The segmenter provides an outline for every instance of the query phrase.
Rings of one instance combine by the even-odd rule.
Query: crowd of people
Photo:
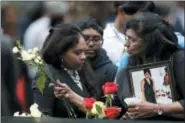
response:
[[[39,90],[36,85],[36,80],[38,76],[38,70],[30,67],[25,63],[16,59],[12,52],[12,47],[15,46],[14,41],[19,38],[16,35],[16,22],[17,18],[15,16],[16,12],[13,8],[9,7],[3,9],[2,37],[1,46],[2,55],[1,70],[2,85],[3,89],[1,98],[2,104],[2,116],[10,116],[17,111],[29,111],[30,104],[37,103],[41,112],[46,116],[65,118],[69,116],[63,101],[61,98],[68,100],[77,115],[78,118],[85,118],[85,109],[83,105],[83,99],[86,97],[93,97],[99,100],[104,100],[104,95],[102,89],[102,85],[107,82],[114,82],[118,84],[118,90],[113,99],[113,104],[121,107],[122,111],[116,119],[161,119],[165,120],[174,119],[184,119],[184,100],[185,96],[184,63],[184,28],[181,24],[179,31],[171,22],[168,17],[170,12],[169,8],[164,12],[162,7],[151,1],[114,1],[115,15],[114,22],[109,23],[104,27],[102,23],[98,18],[90,16],[81,20],[77,20],[73,23],[67,23],[64,21],[69,11],[68,2],[63,2],[60,4],[56,2],[46,2],[43,4],[44,14],[27,26],[25,32],[19,36],[23,40],[22,44],[26,50],[37,47],[41,50],[42,58],[47,65],[48,71],[59,79],[55,85],[50,86],[51,80],[47,79],[43,94]],[[147,79],[143,79],[143,88],[145,88],[145,100],[138,104],[129,106],[125,103],[124,99],[128,97],[132,97],[129,85],[129,80],[127,72],[127,67],[132,67],[157,62],[171,60],[173,66],[172,70],[175,80],[178,99],[170,104],[157,104],[151,95],[146,95],[147,91],[151,91],[144,86],[150,87],[147,83]],[[144,71],[144,73],[150,75],[150,71]]]

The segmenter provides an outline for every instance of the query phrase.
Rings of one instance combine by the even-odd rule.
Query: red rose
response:
[[[102,88],[104,92],[104,94],[113,94],[117,92],[118,90],[118,85],[116,83],[112,82],[106,82],[103,86]]]
[[[112,119],[116,118],[119,114],[121,110],[120,108],[116,107],[109,107],[104,109],[105,115],[107,118]]]
[[[83,103],[84,107],[87,109],[92,109],[93,105],[93,103],[97,100],[93,98],[84,98]]]

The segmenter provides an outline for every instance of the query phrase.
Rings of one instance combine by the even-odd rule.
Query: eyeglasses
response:
[[[143,40],[141,39],[135,39],[127,35],[125,35],[125,41],[130,42],[128,43],[132,43],[137,42]]]
[[[83,35],[85,40],[87,44],[89,44],[91,40],[93,43],[94,44],[98,44],[102,41],[102,37],[97,35],[93,36],[85,35]]]

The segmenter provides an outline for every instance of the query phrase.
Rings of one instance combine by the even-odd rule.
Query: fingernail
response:
[[[52,87],[56,84],[51,83],[47,86]]]

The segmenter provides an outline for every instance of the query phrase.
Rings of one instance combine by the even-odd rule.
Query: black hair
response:
[[[43,59],[47,64],[51,64],[53,66],[58,69],[61,69],[61,55],[67,51],[72,47],[78,43],[81,34],[81,30],[75,25],[69,24],[61,24],[57,25],[51,29],[50,28],[50,32],[44,43],[42,50],[42,55]],[[95,88],[100,88],[98,82],[97,84],[96,78],[91,67],[87,64],[89,63],[85,63],[84,66],[81,71],[82,76],[84,77],[86,81],[83,82],[84,86],[86,86],[92,95],[97,98],[100,98],[100,91]]]
[[[99,21],[92,17],[90,17],[86,19],[78,22],[76,24],[82,31],[86,29],[92,28],[98,32],[102,37],[103,35],[103,27],[101,26]]]
[[[150,70],[149,69],[145,69],[143,70],[144,74],[149,73],[150,75],[151,76],[152,76]]]
[[[118,9],[120,9],[124,11],[124,13],[126,13],[128,15],[132,15],[138,12],[138,11],[153,12],[155,9],[155,4],[151,1],[115,1],[114,3],[114,7],[116,10],[116,15],[118,11]]]
[[[154,62],[156,60],[160,61],[164,60],[168,60],[173,53],[177,50],[179,49],[177,38],[171,25],[168,24],[163,18],[156,14],[148,12],[145,12],[141,13],[137,16],[131,19],[126,23],[125,30],[131,29],[135,31],[138,36],[142,39],[144,45],[144,49],[145,55],[149,63],[149,60]]]
[[[171,11],[171,7],[168,5],[162,5],[164,4],[160,5],[161,4],[157,5],[156,4],[156,8],[154,12],[155,13],[163,17],[163,18],[167,17],[170,13]]]
[[[55,67],[59,69],[61,68],[61,59],[62,55],[75,45],[78,43],[81,34],[81,30],[76,26],[71,24],[60,24],[50,29],[49,34],[45,41],[43,45],[42,51],[42,55],[43,59],[46,63],[51,64]]]
[[[165,67],[164,69],[167,74],[168,71],[168,67]]]

